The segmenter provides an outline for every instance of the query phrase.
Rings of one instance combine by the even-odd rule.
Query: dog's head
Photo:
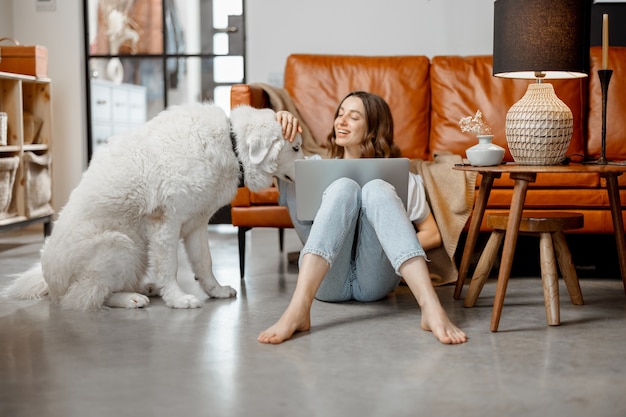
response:
[[[304,158],[301,150],[302,140],[299,134],[293,142],[289,142],[283,138],[281,125],[277,122],[275,112],[269,109],[256,109],[249,106],[239,106],[231,110],[231,122],[233,133],[236,139],[239,158],[243,165],[246,185],[254,191],[271,185],[273,175],[288,181],[293,181],[295,175],[294,160]]]

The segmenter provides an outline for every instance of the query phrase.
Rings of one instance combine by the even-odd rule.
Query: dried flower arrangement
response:
[[[473,116],[468,116],[460,119],[459,123],[462,132],[470,132],[476,135],[492,135],[491,130],[489,126],[483,121],[481,111],[477,110],[476,114]]]

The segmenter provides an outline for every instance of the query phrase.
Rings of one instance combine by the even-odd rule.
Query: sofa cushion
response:
[[[284,77],[284,86],[292,98],[304,122],[310,129],[316,141],[323,145],[333,126],[334,113],[339,102],[351,91],[362,90],[377,94],[386,100],[390,106],[394,120],[394,131],[395,141],[405,157],[426,159],[428,155],[429,112],[430,108],[429,59],[424,56],[379,56],[375,57],[295,54],[289,56],[286,65]]]
[[[606,145],[606,157],[610,160],[626,161],[626,124],[622,121],[626,113],[626,77],[622,76],[626,73],[626,47],[610,47],[608,66],[613,72],[609,85],[607,106]],[[590,158],[597,158],[601,155],[602,129],[602,94],[598,72],[601,68],[601,47],[591,47],[590,52],[589,98],[588,133],[587,151]]]
[[[278,188],[274,187],[268,187],[257,191],[250,193],[250,203],[253,205],[274,205],[278,203],[279,193]]]
[[[264,206],[238,207],[232,207],[231,212],[231,217],[233,226],[242,227],[265,227],[288,228],[293,228],[293,224],[290,217],[287,207],[283,206]]]
[[[506,115],[510,107],[522,98],[529,84],[529,80],[504,79],[492,76],[492,56],[437,56],[432,59],[430,72],[432,97],[430,147],[431,153],[447,151],[464,156],[467,148],[478,142],[473,134],[461,132],[458,122],[463,117],[474,115],[478,109],[483,113],[483,118],[491,128],[494,135],[493,142],[506,149],[505,161],[513,161],[506,143],[505,130]],[[579,79],[571,80],[551,80],[557,95],[572,111],[574,122],[572,141],[566,155],[584,155],[583,129],[585,104],[583,96],[586,81]]]

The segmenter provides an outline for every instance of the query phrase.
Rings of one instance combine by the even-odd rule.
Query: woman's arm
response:
[[[424,221],[420,223],[415,222],[417,230],[417,236],[420,243],[424,250],[428,250],[436,248],[442,245],[442,238],[439,229],[434,217],[431,212]]]

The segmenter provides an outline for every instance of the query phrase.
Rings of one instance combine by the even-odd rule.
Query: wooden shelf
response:
[[[19,146],[10,146],[6,145],[8,146],[0,146],[0,153],[12,153],[21,151]]]
[[[28,145],[24,145],[23,148],[24,151],[33,151],[31,152],[40,151],[47,151],[48,149],[48,145],[46,144],[30,144]]]
[[[24,75],[0,72],[0,111],[7,113],[8,125],[7,146],[0,146],[0,232],[28,225],[37,222],[44,222],[44,233],[49,234],[54,212],[51,205],[52,194],[51,169],[52,122],[51,109],[51,81],[47,78],[40,78]]]

